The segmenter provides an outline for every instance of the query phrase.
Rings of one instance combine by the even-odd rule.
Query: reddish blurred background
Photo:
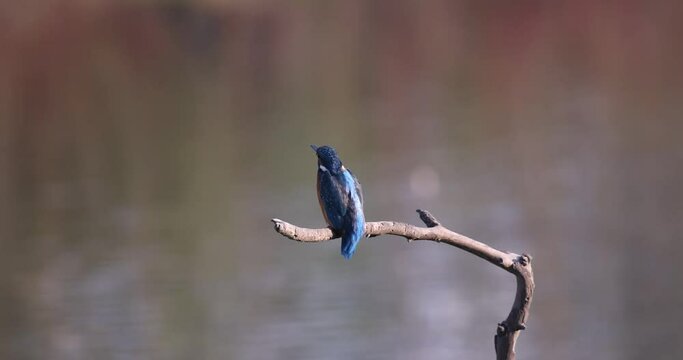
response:
[[[501,249],[533,254],[538,287],[527,330],[522,333],[517,350],[520,359],[683,359],[679,338],[683,299],[680,258],[683,227],[683,41],[683,3],[676,1],[356,1],[97,1],[34,0],[0,3],[0,359],[493,359],[493,332],[509,309],[514,293],[513,278],[475,257],[439,244],[410,243],[386,237],[364,240],[352,261],[343,261],[336,242],[315,246],[289,242],[273,232],[269,219],[275,216],[310,228],[324,224],[314,195],[315,159],[308,144],[333,144],[364,185],[367,218],[419,222],[413,210],[428,208],[449,227]]]

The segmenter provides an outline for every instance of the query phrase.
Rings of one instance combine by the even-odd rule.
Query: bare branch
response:
[[[365,226],[365,236],[370,237],[382,235],[394,235],[406,238],[408,241],[423,240],[444,243],[461,249],[477,256],[515,275],[517,283],[517,289],[514,303],[508,317],[498,325],[494,341],[497,359],[515,359],[515,345],[520,330],[524,330],[529,311],[535,285],[531,263],[531,256],[526,254],[520,255],[495,249],[487,245],[443,227],[437,219],[426,210],[417,210],[420,218],[427,227],[420,227],[404,223],[389,221],[367,222]],[[302,242],[321,242],[334,239],[341,236],[329,228],[311,229],[299,227],[278,219],[272,219],[276,231],[287,238]]]

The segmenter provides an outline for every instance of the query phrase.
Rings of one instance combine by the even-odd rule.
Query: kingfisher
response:
[[[341,255],[349,260],[354,253],[358,244],[364,233],[365,219],[363,209],[363,198],[361,185],[351,171],[343,165],[334,148],[327,146],[320,146],[310,145],[316,153],[318,159],[317,182],[317,193],[319,202],[324,218],[329,226],[342,237],[341,248]]]

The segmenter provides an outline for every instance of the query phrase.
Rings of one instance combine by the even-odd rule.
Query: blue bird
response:
[[[318,158],[317,185],[318,198],[324,218],[329,226],[336,232],[340,233],[342,238],[341,247],[341,253],[346,259],[350,259],[354,253],[358,244],[364,233],[365,219],[363,211],[363,198],[361,186],[351,171],[344,167],[334,148],[327,146],[319,146],[311,145]]]

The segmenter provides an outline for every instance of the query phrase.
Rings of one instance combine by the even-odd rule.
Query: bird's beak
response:
[[[318,146],[314,145],[310,145],[310,146],[313,150],[313,151],[317,152]]]

